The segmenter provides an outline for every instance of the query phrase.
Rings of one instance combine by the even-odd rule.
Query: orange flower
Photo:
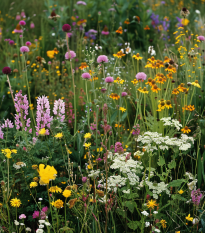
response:
[[[130,23],[128,18],[124,21],[124,25],[125,24],[129,25]]]
[[[176,73],[176,68],[171,65],[170,65],[164,70],[166,71],[174,73]]]
[[[131,56],[134,58],[138,60],[142,60],[143,57],[140,57],[139,53],[136,53],[138,54]]]
[[[172,74],[172,72],[171,72],[167,74],[167,78],[172,79],[173,79]]]
[[[130,81],[135,85],[139,82],[138,81],[137,79],[132,80],[134,81]]]
[[[146,30],[150,30],[150,29],[148,25],[145,25],[147,26],[143,29]]]
[[[175,88],[174,90],[173,88],[172,94],[176,94],[175,95],[179,94],[179,91]]]
[[[82,62],[80,67],[78,68],[82,70],[85,68],[89,67],[86,62]]]
[[[151,62],[151,63],[155,63],[156,61],[154,56],[153,56],[147,60]]]
[[[69,203],[69,207],[70,209],[73,208],[77,200],[77,198],[73,199],[72,199],[67,203]]]
[[[158,87],[156,84],[152,86],[151,90],[154,92],[158,93],[158,90],[162,90],[159,88]]]
[[[121,98],[120,97],[119,95],[115,93],[111,93],[110,95],[110,99],[111,97],[113,100],[117,100]]]
[[[187,134],[191,132],[191,131],[188,126],[186,126],[182,129],[180,130],[184,133],[188,133]]]
[[[147,85],[148,83],[151,87],[152,85],[152,78],[148,78],[148,82],[144,83]]]
[[[123,32],[123,30],[121,26],[116,30],[116,33],[122,34]]]
[[[164,62],[165,63],[169,63],[170,59],[166,56],[165,55]]]
[[[114,58],[115,57],[121,58],[126,55],[120,50],[120,51],[116,53],[118,54],[113,54]]]

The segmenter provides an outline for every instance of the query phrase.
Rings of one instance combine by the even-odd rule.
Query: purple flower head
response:
[[[90,79],[91,77],[92,76],[88,73],[83,73],[82,76],[82,78],[86,79]]]
[[[25,214],[21,214],[19,217],[19,219],[26,219],[26,215]]]
[[[36,134],[38,137],[38,133],[40,129],[45,128],[50,128],[50,123],[53,119],[54,118],[50,116],[50,106],[48,98],[45,96],[41,96],[43,97],[38,97],[37,102],[37,104],[36,123],[37,121],[36,132],[37,130]],[[50,130],[46,129],[46,135],[49,135],[49,131]]]
[[[14,126],[12,122],[10,121],[12,120],[7,119],[5,121],[4,119],[4,124],[1,125],[1,128],[13,128]]]
[[[115,145],[115,153],[120,153],[120,154],[124,152],[124,150],[121,143],[120,142],[116,142]]]
[[[98,55],[97,62],[100,63],[108,63],[108,61],[109,61],[107,56],[105,55],[100,55],[99,57]]]
[[[161,1],[161,4],[166,4],[166,2],[165,1]]]
[[[80,5],[88,5],[83,1],[79,1],[75,4]]]
[[[93,29],[91,29],[87,32],[90,34],[91,33],[97,34],[97,31]]]
[[[104,30],[100,33],[103,35],[109,35],[109,31],[104,31]]]
[[[3,136],[4,134],[1,127],[0,128],[0,138],[3,139]]]
[[[74,51],[70,50],[69,52],[66,52],[65,57],[66,60],[75,58],[76,57],[76,53]]]
[[[72,22],[72,25],[75,26],[76,24],[76,22]]]
[[[197,39],[201,41],[204,41],[205,39],[205,37],[203,36],[198,36]]]
[[[17,13],[16,18],[17,21],[21,20],[21,17],[19,13]]]
[[[9,43],[10,45],[14,45],[15,42],[12,40],[10,40]]]
[[[97,129],[97,125],[95,123],[91,123],[90,128],[92,131],[96,130]]]
[[[7,74],[7,75],[11,73],[11,68],[9,67],[4,67],[2,70],[3,74]]]
[[[108,90],[105,88],[101,88],[101,92],[104,93]]]
[[[134,125],[133,128],[132,134],[135,135],[139,135],[140,133],[140,127],[138,123],[135,127]]]
[[[47,207],[43,207],[42,210],[43,212],[47,212],[48,211],[48,207],[46,206]]]
[[[146,80],[147,75],[143,72],[139,72],[139,74],[138,72],[136,76],[135,76],[137,80]]]
[[[48,61],[48,65],[51,65],[52,64],[51,61]]]
[[[32,214],[33,218],[33,219],[38,218],[39,218],[39,211],[34,211],[33,216]]]
[[[21,15],[23,17],[25,17],[26,16],[24,10],[22,10]]]
[[[65,102],[63,100],[59,99],[58,101],[56,100],[55,99],[53,111],[54,115],[58,116],[57,117],[57,119],[58,119],[62,122],[64,121],[65,117]]]
[[[85,183],[87,182],[87,177],[82,177],[82,182]]]
[[[71,26],[69,24],[65,24],[62,26],[62,30],[65,32],[69,32],[71,30]]]
[[[191,195],[193,204],[199,206],[201,198],[202,198],[202,194],[200,190],[201,189],[196,189],[198,190],[192,190]]]
[[[111,11],[116,11],[115,8],[111,8],[107,10],[110,11],[113,12]]]
[[[128,95],[127,92],[122,92],[121,95],[123,97],[127,96]]]
[[[25,45],[29,47],[31,44],[30,40],[29,42],[28,40],[25,44],[27,44]]]
[[[22,127],[25,131],[29,130],[29,133],[31,133],[32,128],[30,129],[28,129],[30,126],[31,121],[29,117],[27,120],[29,105],[29,103],[27,99],[27,95],[22,96],[22,92],[21,90],[16,94],[14,99],[15,105],[14,104],[17,114],[15,114],[15,121],[16,129],[20,129]]]
[[[41,210],[40,217],[42,220],[45,219],[46,219],[46,214],[43,210],[42,212]]]
[[[107,83],[111,83],[114,82],[114,78],[109,76],[105,78],[105,82]]]
[[[30,24],[30,28],[32,29],[35,28],[35,25],[32,21]]]
[[[67,35],[69,38],[72,36],[72,32],[68,32]]]
[[[103,159],[99,158],[95,160],[101,162],[102,160]]]
[[[19,25],[24,26],[26,25],[26,22],[23,20],[22,19],[19,23]]]
[[[28,47],[26,46],[22,46],[20,49],[21,54],[22,53],[26,53],[30,51]]]

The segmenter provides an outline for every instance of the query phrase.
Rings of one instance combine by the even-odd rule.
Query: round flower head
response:
[[[30,28],[32,29],[35,28],[35,25],[32,21],[30,24]]]
[[[10,45],[14,45],[15,42],[12,40],[10,40],[9,43]]]
[[[114,81],[113,77],[109,77],[111,76],[107,77],[106,76],[105,81],[106,83],[110,83],[114,82]]]
[[[83,1],[79,1],[75,4],[80,5],[88,5]]]
[[[204,41],[205,39],[205,37],[203,36],[198,36],[197,39],[201,41]]]
[[[19,23],[19,25],[24,26],[26,25],[26,22],[23,20],[22,19]]]
[[[16,18],[17,21],[21,20],[21,17],[19,13],[17,13]]]
[[[137,80],[146,80],[147,75],[143,72],[139,72],[139,74],[138,72],[136,76],[135,76]]]
[[[3,75],[4,74],[8,74],[7,75],[11,73],[11,68],[9,67],[4,67],[2,70]]]
[[[92,76],[88,73],[83,73],[82,76],[82,78],[86,79],[90,79],[91,77]]]
[[[66,60],[70,59],[74,59],[72,58],[76,57],[76,53],[75,52],[70,50],[69,52],[66,52],[65,57]]]
[[[109,32],[107,26],[105,26],[102,32],[100,33],[104,35],[109,35]]]
[[[128,95],[127,92],[122,92],[121,95],[123,97],[127,96]]]
[[[27,45],[25,46],[30,46],[31,44],[30,40],[29,42],[28,40],[25,44]]]
[[[26,46],[22,46],[20,49],[21,54],[22,53],[25,53],[30,51],[28,47]]]
[[[26,215],[25,214],[21,214],[19,217],[19,219],[25,219],[26,217]]]
[[[18,23],[16,27],[14,30],[15,33],[23,33],[23,30],[22,30],[20,25]]]
[[[87,182],[87,177],[82,177],[82,182],[85,183]]]
[[[65,24],[62,26],[62,30],[65,32],[69,32],[71,30],[71,26],[69,24]]]
[[[105,55],[100,55],[99,57],[98,55],[97,62],[100,63],[108,63],[108,57]]]

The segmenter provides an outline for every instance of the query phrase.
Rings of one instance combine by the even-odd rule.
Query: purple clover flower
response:
[[[21,54],[22,53],[26,53],[30,51],[28,47],[26,46],[22,46],[20,49]]]
[[[30,40],[29,42],[28,40],[25,44],[27,44],[25,45],[29,47],[31,44]]]
[[[201,198],[202,198],[202,192],[201,194],[200,189],[196,189],[198,190],[192,190],[191,195],[193,204],[199,206]]]
[[[138,72],[136,76],[135,76],[137,80],[146,80],[147,75],[143,72],[139,72],[139,74]]]
[[[86,79],[90,79],[91,77],[92,76],[88,73],[83,73],[82,76],[82,78]]]
[[[25,214],[21,214],[19,217],[19,219],[26,219],[26,215]]]
[[[114,82],[114,78],[109,76],[105,78],[105,82],[107,83],[111,83]]]
[[[70,59],[74,59],[72,58],[76,57],[76,53],[74,51],[70,50],[69,52],[66,52],[65,57],[66,60]]]
[[[37,111],[36,116],[37,114],[36,120],[37,124],[36,129],[37,130],[36,135],[38,136],[39,133],[38,133],[40,129],[45,128],[50,128],[50,123],[53,119],[54,118],[50,116],[50,106],[48,98],[45,96],[41,96],[43,97],[38,97],[37,102]],[[49,131],[50,130],[46,129],[46,135],[49,135]]]
[[[115,153],[120,153],[120,154],[124,152],[124,150],[121,143],[120,142],[116,142],[115,145]]]
[[[53,111],[54,115],[57,115],[57,119],[58,119],[62,122],[64,121],[65,117],[65,102],[63,100],[59,99],[60,100],[55,100],[54,105],[54,107]]]
[[[19,23],[19,25],[24,26],[26,25],[26,22],[23,20],[22,19]]]
[[[108,63],[108,61],[109,61],[107,56],[105,55],[100,55],[99,57],[98,55],[97,62],[100,63]]]
[[[29,103],[27,99],[27,95],[22,96],[22,91],[20,90],[15,96],[14,100],[15,104],[15,106],[14,104],[17,114],[15,114],[15,119],[16,129],[20,129],[22,126],[26,132],[27,130],[30,126],[31,121],[30,118],[26,119],[28,115]],[[29,133],[32,133],[32,128],[30,128],[29,131]]]
[[[127,96],[128,95],[127,92],[122,92],[121,95],[123,97]]]

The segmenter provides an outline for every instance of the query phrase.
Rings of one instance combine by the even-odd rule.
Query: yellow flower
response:
[[[90,139],[92,134],[90,133],[86,133],[84,136],[85,139]]]
[[[172,108],[171,102],[172,101],[168,100],[165,102],[165,106],[167,109]]]
[[[186,218],[186,220],[191,221],[193,221],[193,217],[190,217],[190,213]]]
[[[12,158],[11,155],[12,151],[9,149],[3,149],[1,150],[4,155],[9,159]]]
[[[40,164],[39,166],[39,170],[38,170],[40,178],[40,181],[39,181],[41,185],[44,185],[49,184],[50,179],[51,180],[55,180],[57,173],[56,169],[52,166],[47,165],[45,169],[44,167],[46,166],[44,164]]]
[[[125,108],[121,107],[118,109],[123,112],[127,111],[126,110]]]
[[[140,57],[139,53],[136,53],[138,54],[131,56],[134,58],[138,60],[142,60],[143,57]]]
[[[124,54],[123,53],[120,49],[119,53],[118,51],[117,54],[113,54],[114,57],[121,58],[126,55]]]
[[[192,82],[192,85],[197,87],[200,88],[201,88],[201,87],[198,82],[198,80],[195,80],[195,82]]]
[[[52,186],[51,188],[50,186],[49,192],[56,193],[62,193],[62,189],[57,186]]]
[[[184,17],[181,21],[181,25],[182,24],[185,26],[187,26],[189,22],[189,20],[185,18]]]
[[[32,169],[36,170],[38,167],[38,165],[32,165]]]
[[[177,192],[180,194],[183,194],[184,192],[185,191],[181,190]]]
[[[63,134],[62,133],[58,133],[53,137],[61,139],[63,136]]]
[[[39,135],[43,136],[47,133],[46,132],[45,128],[43,128],[39,130]]]
[[[11,199],[10,204],[11,202],[11,206],[16,207],[20,207],[21,203],[22,204],[20,200],[21,199],[13,198],[15,199]]]
[[[156,200],[152,200],[152,198],[149,202],[148,200],[147,206],[148,208],[153,209],[156,205],[157,207]]]
[[[173,88],[172,94],[176,94],[175,95],[179,94],[179,91],[175,88],[174,90]]]
[[[160,222],[163,228],[166,228],[166,224],[167,222],[166,221],[162,219]]]
[[[87,148],[89,148],[91,145],[91,143],[86,143],[83,145]]]
[[[142,90],[141,86],[138,90],[140,92],[146,94],[148,94],[148,92],[145,86]]]
[[[189,126],[186,126],[182,129],[180,130],[184,133],[190,133],[192,131],[187,127]]]
[[[37,182],[31,182],[30,184],[30,188],[34,188],[38,186]]]
[[[97,148],[97,152],[102,152],[103,148],[101,147],[99,148]]]
[[[71,191],[69,190],[64,190],[63,192],[63,196],[67,198],[71,196]]]
[[[63,201],[59,199],[57,200],[54,202],[54,201],[51,203],[54,207],[58,208],[62,208],[64,203],[63,202]]]
[[[47,51],[47,56],[52,59],[53,58],[54,58],[55,53],[52,49],[51,51]]]

